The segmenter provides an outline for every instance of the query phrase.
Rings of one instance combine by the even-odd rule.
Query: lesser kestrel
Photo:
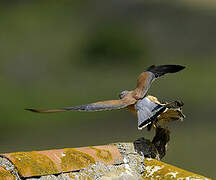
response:
[[[33,112],[44,113],[49,113],[69,111],[99,111],[116,109],[127,108],[138,116],[138,128],[141,129],[147,126],[152,124],[156,119],[160,119],[165,112],[170,109],[171,114],[178,111],[172,110],[173,109],[179,108],[184,104],[178,104],[177,101],[171,103],[165,104],[161,104],[157,99],[152,96],[147,96],[147,92],[150,87],[152,82],[159,77],[167,73],[175,73],[184,69],[184,66],[176,65],[163,65],[157,66],[151,65],[153,66],[148,67],[145,71],[140,74],[137,80],[137,85],[136,89],[130,91],[124,90],[119,95],[120,99],[116,100],[112,100],[102,101],[97,102],[88,104],[69,107],[45,110],[31,109],[25,109]],[[175,104],[175,107],[172,107],[172,104]],[[164,116],[168,116],[169,114]]]

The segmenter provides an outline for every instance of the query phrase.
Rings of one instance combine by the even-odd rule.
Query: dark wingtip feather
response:
[[[39,111],[35,109],[28,108],[23,110],[34,112],[39,112]]]
[[[168,65],[166,66],[170,66],[170,70],[172,71],[173,69],[173,72],[177,72],[182,70],[185,69],[185,66],[177,65]]]
[[[180,71],[184,69],[185,67],[186,66],[176,65],[161,65],[157,66],[153,65],[149,67],[148,66],[147,71],[153,72],[152,73],[157,77],[161,76],[167,73],[175,73]]]
[[[155,65],[152,65],[150,66],[145,70],[150,71],[156,67]]]

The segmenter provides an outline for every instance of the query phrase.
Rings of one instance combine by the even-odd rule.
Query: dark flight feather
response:
[[[148,67],[146,71],[148,71],[152,72],[155,76],[156,78],[161,76],[167,73],[175,73],[180,71],[184,69],[186,67],[179,65],[163,65],[157,66],[153,65],[149,67],[149,69]]]

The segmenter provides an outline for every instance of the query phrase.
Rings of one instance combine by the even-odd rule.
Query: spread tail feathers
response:
[[[163,65],[157,66],[154,65],[150,66],[148,69],[147,67],[147,71],[149,71],[153,73],[156,77],[159,77],[167,73],[175,73],[184,69],[186,67],[179,65]]]

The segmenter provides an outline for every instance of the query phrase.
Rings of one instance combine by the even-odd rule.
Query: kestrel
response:
[[[101,101],[89,104],[75,106],[71,107],[67,107],[55,109],[44,110],[30,109],[25,109],[33,112],[44,113],[49,113],[69,111],[98,111],[118,109],[127,108],[132,112],[136,114],[138,118],[138,129],[141,129],[147,126],[151,127],[153,122],[157,121],[157,118],[164,113],[169,109],[175,112],[176,108],[180,108],[183,104],[179,103],[178,105],[177,101],[171,103],[165,104],[161,104],[155,97],[151,96],[147,96],[147,92],[151,85],[154,80],[163,75],[167,73],[175,73],[184,69],[184,66],[176,65],[162,65],[158,66],[152,65],[139,75],[137,81],[137,85],[136,89],[130,91],[126,90],[122,91],[119,96],[120,99],[116,100]]]

